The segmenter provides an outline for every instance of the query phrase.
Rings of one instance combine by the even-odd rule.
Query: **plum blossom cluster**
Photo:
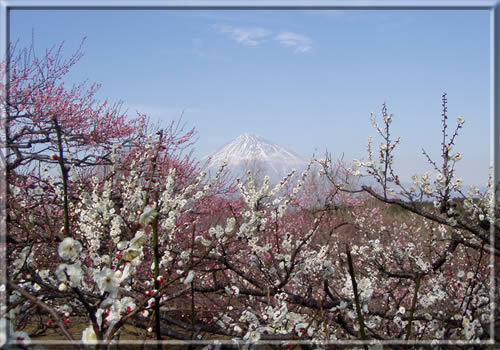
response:
[[[80,240],[68,236],[59,243],[57,251],[59,257],[64,263],[58,265],[54,271],[59,291],[66,293],[75,293],[80,296],[84,293],[96,293],[101,296],[89,315],[92,324],[82,333],[82,342],[91,343],[97,339],[112,338],[115,327],[126,315],[138,310],[138,306],[141,302],[146,306],[145,312],[154,305],[154,298],[144,299],[134,293],[134,289],[141,287],[141,281],[134,279],[141,271],[148,253],[145,249],[146,245],[151,243],[150,228],[153,220],[161,217],[161,238],[165,243],[172,242],[165,247],[175,247],[175,236],[177,221],[180,217],[190,211],[196,201],[210,191],[216,182],[217,178],[207,185],[201,185],[205,175],[203,173],[192,181],[190,185],[180,189],[174,189],[176,172],[175,167],[170,171],[165,185],[157,196],[158,200],[154,203],[149,202],[150,190],[141,185],[143,175],[134,169],[127,174],[118,170],[120,164],[112,163],[112,176],[102,178],[95,176],[91,182],[94,189],[91,193],[82,193],[81,200],[75,208],[76,220],[75,231]],[[133,165],[146,164],[152,159],[153,150],[150,144],[145,153],[136,153]],[[21,267],[30,256],[29,247],[25,247],[15,264]],[[164,269],[171,261],[171,250],[165,249],[160,259]],[[195,275],[193,271],[186,272],[185,283],[190,283]],[[113,147],[112,159],[115,163],[117,147]],[[49,275],[47,270],[47,282],[56,282]],[[82,303],[89,303],[80,297]]]

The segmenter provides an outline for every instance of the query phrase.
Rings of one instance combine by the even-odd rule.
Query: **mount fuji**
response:
[[[227,169],[231,177],[239,177],[246,180],[246,174],[248,170],[258,179],[262,179],[265,175],[269,175],[271,182],[274,183],[278,182],[294,168],[300,171],[307,167],[308,161],[299,155],[278,145],[271,142],[260,136],[248,133],[244,133],[229,143],[223,146],[217,151],[202,158],[201,163],[205,165],[205,170],[211,174],[214,175],[223,163],[227,160]]]

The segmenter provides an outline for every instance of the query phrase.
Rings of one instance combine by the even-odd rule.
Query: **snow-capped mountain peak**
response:
[[[309,163],[303,158],[297,154],[265,139],[264,137],[248,133],[244,133],[237,137],[214,153],[203,158],[201,162],[206,162],[208,171],[214,172],[227,160],[227,167],[231,174],[237,177],[244,176],[247,170],[260,176],[269,175],[272,181],[279,180],[294,168],[298,170],[302,169]]]

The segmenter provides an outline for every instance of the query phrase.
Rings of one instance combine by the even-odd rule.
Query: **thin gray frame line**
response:
[[[500,0],[467,0],[463,1],[443,0],[422,0],[418,1],[384,0],[368,1],[364,0],[309,0],[290,0],[286,1],[274,0],[243,0],[235,4],[230,0],[217,0],[208,2],[201,0],[176,0],[164,1],[146,0],[142,1],[136,0],[94,0],[82,1],[48,0],[41,6],[39,1],[19,0],[0,0],[0,23],[5,23],[0,29],[0,62],[6,62],[8,55],[8,44],[10,36],[10,20],[9,11],[16,9],[45,9],[49,10],[66,9],[94,9],[98,10],[113,9],[191,9],[195,10],[208,9],[214,9],[221,10],[225,9],[246,10],[271,9],[292,10],[308,9],[325,10],[356,9],[375,10],[379,9],[390,10],[432,10],[447,9],[470,10],[490,10],[490,68],[491,72],[490,89],[490,164],[494,186],[500,186],[500,109],[498,101],[500,101],[500,45],[499,41],[500,25]],[[0,222],[0,246],[6,247],[6,228],[5,215],[2,215]],[[6,283],[5,261],[0,261],[0,284]],[[490,289],[490,297],[493,301],[490,316],[493,321],[495,306],[494,297],[495,292],[493,284]],[[4,194],[6,189],[6,178],[0,174],[0,189]],[[490,341],[494,341],[495,328],[494,321],[490,325]],[[490,244],[493,245],[495,241],[493,224],[490,231]],[[491,209],[495,208],[496,203],[500,198],[495,198],[493,193],[491,199]],[[0,213],[6,213],[6,203],[1,203]],[[495,270],[493,267],[490,274],[490,280],[494,282]],[[494,256],[490,253],[490,264],[494,267]],[[404,341],[397,344],[411,344],[413,341]],[[4,86],[8,78],[4,74],[3,80]],[[4,111],[0,110],[0,117],[4,118]],[[470,342],[469,344],[477,344],[477,342]],[[5,300],[0,300],[1,305]]]
[[[37,9],[71,8],[75,9],[80,8],[90,9],[95,8],[120,8],[124,9],[131,8],[162,9],[180,8],[205,9],[203,8],[220,9],[224,8],[231,9],[269,9],[273,8],[286,9],[290,8],[299,9],[303,8],[330,9],[334,7],[340,9],[403,9],[410,9],[414,8],[423,9],[437,9],[441,8],[450,9],[491,9],[497,5],[498,0],[379,0],[240,0],[236,1],[232,0],[147,0],[140,1],[134,0],[45,0],[41,6],[40,1],[30,0],[0,0],[12,9],[28,8]]]

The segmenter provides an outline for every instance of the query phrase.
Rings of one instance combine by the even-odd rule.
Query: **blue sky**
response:
[[[462,115],[467,119],[455,149],[464,155],[457,172],[466,182],[484,185],[487,181],[490,147],[490,84],[489,11],[485,10],[214,10],[24,10],[11,11],[10,36],[20,47],[30,45],[33,31],[37,50],[41,51],[65,41],[64,52],[69,56],[87,36],[83,49],[85,55],[68,76],[68,84],[85,80],[103,83],[98,97],[112,101],[121,100],[132,115],[138,110],[166,123],[180,116],[182,110],[188,127],[196,127],[199,136],[194,155],[200,157],[212,152],[242,133],[255,133],[309,158],[314,153],[321,155],[326,149],[336,158],[343,156],[345,160],[366,158],[367,136],[376,134],[370,123],[370,111],[380,116],[382,103],[386,102],[390,113],[394,113],[393,134],[402,136],[403,142],[396,154],[397,168],[404,179],[430,169],[420,151],[423,147],[437,160],[441,138],[441,94],[447,91],[451,121]]]

